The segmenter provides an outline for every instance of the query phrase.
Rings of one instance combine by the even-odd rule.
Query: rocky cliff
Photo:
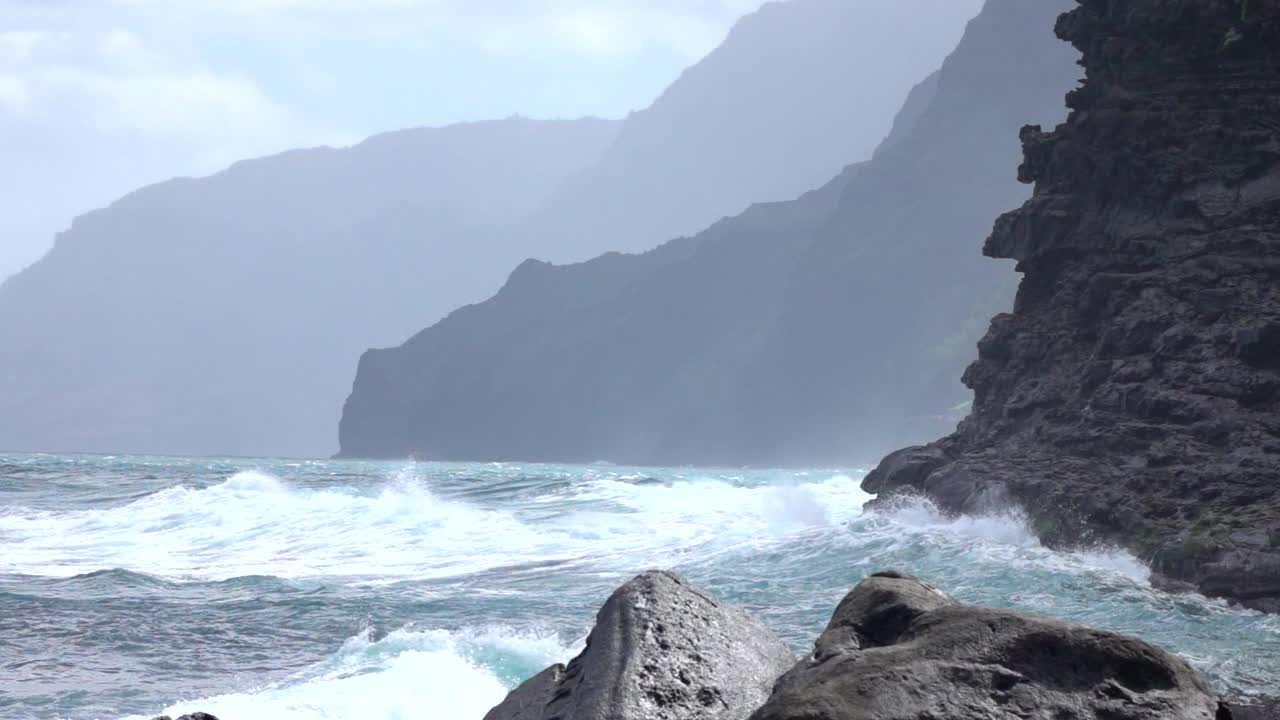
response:
[[[1017,129],[1031,117],[1055,122],[1063,116],[1062,96],[1079,75],[1071,50],[1051,37],[1052,23],[1067,1],[990,0],[941,69],[912,92],[892,132],[871,161],[850,167],[824,187],[793,201],[760,205],[700,233],[640,255],[611,254],[569,267],[529,261],[516,270],[498,296],[459,311],[398,347],[365,354],[341,422],[342,453],[349,456],[403,457],[411,453],[452,460],[611,461],[650,464],[815,464],[863,461],[908,438],[920,441],[955,426],[949,412],[970,397],[957,380],[990,314],[1011,304],[1012,286],[1008,273],[979,257],[977,245],[995,215],[1027,197],[1011,171],[1018,158]]]
[[[999,220],[984,250],[991,257],[1015,259],[1023,276],[1013,313],[996,316],[963,380],[976,394],[973,411],[954,434],[936,443],[895,453],[867,478],[865,488],[876,493],[924,492],[951,511],[978,511],[1012,502],[1026,509],[1036,530],[1048,543],[1117,542],[1146,558],[1162,578],[1262,609],[1280,611],[1280,124],[1280,3],[1264,0],[1078,0],[1080,6],[1058,20],[1057,33],[1083,52],[1088,81],[1068,96],[1071,116],[1054,131],[1024,128],[1021,179],[1036,185],[1033,199]]]

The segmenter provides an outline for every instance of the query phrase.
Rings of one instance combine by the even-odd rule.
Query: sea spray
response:
[[[737,471],[504,464],[471,465],[14,456],[0,459],[9,471],[0,513],[0,621],[0,668],[13,678],[0,702],[0,717],[107,719],[205,708],[231,718],[474,718],[525,674],[573,656],[601,603],[618,584],[649,567],[668,567],[762,618],[803,653],[846,591],[870,572],[892,566],[927,577],[962,600],[1032,610],[1141,636],[1189,658],[1224,688],[1260,691],[1280,685],[1280,620],[1153,588],[1140,561],[1118,551],[1059,552],[1041,546],[1017,514],[949,519],[924,501],[870,511],[857,473],[845,471]]]
[[[528,499],[556,503],[556,512],[519,511],[514,505],[440,499],[427,483],[398,469],[376,486],[295,487],[280,478],[258,470],[240,471],[225,481],[200,490],[176,485],[120,507],[59,513],[12,508],[0,517],[0,531],[23,548],[0,559],[0,572],[64,577],[115,568],[186,580],[222,580],[251,574],[293,578],[344,576],[425,579],[463,575],[512,564],[605,557],[656,564],[670,548],[775,540],[809,526],[856,516],[867,496],[846,476],[806,485],[748,487],[707,478],[664,485],[643,485],[610,478],[584,482],[570,498],[556,494]],[[92,553],[69,553],[68,547],[92,548]]]
[[[346,640],[333,656],[278,683],[244,692],[179,702],[163,711],[174,716],[199,710],[239,720],[395,720],[422,717],[478,720],[488,709],[502,700],[511,685],[574,652],[552,637],[525,636],[501,629],[448,631],[419,631],[405,628],[375,640],[370,630]],[[146,716],[135,716],[129,720],[146,720]]]

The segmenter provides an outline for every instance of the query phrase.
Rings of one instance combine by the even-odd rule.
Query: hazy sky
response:
[[[763,0],[0,0],[0,279],[37,258],[72,217],[142,185],[173,176],[208,174],[235,160],[298,146],[350,143],[377,131],[520,114],[536,117],[619,116],[648,104],[680,71],[718,44],[733,21],[762,4]]]

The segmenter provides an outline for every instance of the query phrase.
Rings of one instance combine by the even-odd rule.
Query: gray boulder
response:
[[[795,663],[795,657],[770,629],[744,612],[699,590],[677,575],[655,571],[642,574],[615,591],[597,615],[597,621],[582,652],[566,666],[553,666],[514,690],[505,701],[487,714],[484,720],[597,720],[743,720],[766,701],[778,677]]]
[[[1280,720],[1280,698],[1260,696],[1235,698],[1228,700],[1226,704],[1226,712],[1217,720]]]
[[[1211,720],[1228,717],[1205,679],[1182,660],[1137,639],[1010,611],[960,604],[914,577],[890,572],[873,575],[854,588],[842,602],[812,654],[783,676],[771,698],[750,720],[1008,720],[1034,718],[1038,720]]]

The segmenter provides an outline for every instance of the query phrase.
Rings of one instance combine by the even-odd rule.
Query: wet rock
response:
[[[677,575],[654,571],[639,576],[617,590],[601,609],[583,652],[562,669],[556,665],[517,688],[505,701],[486,716],[486,720],[687,720],[742,720],[765,701],[778,677],[795,663],[795,657],[772,631],[746,613],[699,590]]]
[[[863,483],[885,503],[902,494],[926,495],[947,513],[980,512],[1001,496],[1026,512],[1043,541],[1056,546],[1110,541],[1149,559],[1164,586],[1194,589],[1265,611],[1280,611],[1280,544],[1269,531],[1280,524],[1280,207],[1280,8],[1276,0],[1077,0],[1078,7],[1060,18],[1056,32],[1082,52],[1087,81],[1068,96],[1071,117],[1054,130],[1024,129],[1021,180],[1037,184],[1032,200],[998,220],[984,250],[990,256],[1017,260],[1022,279],[1013,312],[995,318],[963,380],[975,393],[972,413],[949,438],[890,455]]]
[[[849,593],[838,606],[827,628],[817,641],[818,657],[834,656],[836,648],[847,647],[881,646],[893,644],[911,624],[923,614],[954,603],[947,595],[917,578],[894,571],[884,571],[875,574],[860,583],[858,591]]]
[[[1224,702],[1225,714],[1218,720],[1280,720],[1280,698],[1270,697],[1253,697],[1249,698],[1233,698]]]
[[[926,720],[953,719],[1014,720],[1019,718],[1137,720],[1221,720],[1218,698],[1201,675],[1179,659],[1140,640],[1011,611],[959,604],[917,578],[893,572],[874,575],[856,586],[842,602],[812,653],[784,676],[771,698],[750,720]]]
[[[526,681],[510,693],[504,700],[485,715],[484,720],[539,720],[547,704],[552,700],[564,678],[565,666],[557,663]]]
[[[1237,352],[1239,356],[1252,364],[1267,366],[1275,366],[1280,365],[1280,321],[1269,320],[1255,322],[1237,332],[1236,337]]]

